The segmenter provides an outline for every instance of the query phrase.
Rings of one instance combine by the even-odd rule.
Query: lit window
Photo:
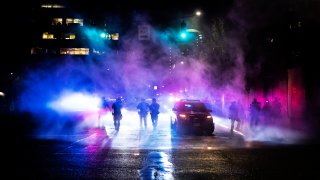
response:
[[[83,26],[83,19],[71,18],[67,18],[66,21],[67,26],[69,24],[80,24],[78,25]]]
[[[119,40],[119,33],[113,33],[115,34],[111,34],[111,39],[114,40]]]
[[[62,25],[63,19],[61,18],[53,18],[52,25]]]
[[[43,4],[42,3],[41,8],[64,8],[64,6],[56,4]]]
[[[53,34],[49,34],[48,32],[44,32],[42,35],[42,39],[55,39]]]
[[[49,4],[43,4],[42,3],[41,8],[51,8],[51,5]]]
[[[75,39],[75,34],[70,34],[70,39]]]
[[[64,6],[56,4],[54,4],[53,3],[52,8],[64,8]]]
[[[302,27],[302,22],[299,21],[297,24],[298,27]]]
[[[105,52],[107,51],[94,49],[92,50],[93,54],[96,54],[101,55],[107,53]]]
[[[75,34],[71,33],[66,33],[68,34],[64,34],[64,39],[75,39]]]
[[[70,55],[89,55],[89,48],[61,48],[60,50],[60,54],[64,54],[65,55],[69,54]]]
[[[37,51],[38,49],[34,47],[32,48],[31,49],[31,54],[37,54]]]
[[[32,47],[31,50],[31,52],[29,53],[34,54],[46,54],[47,53],[47,49],[46,49],[39,47]]]

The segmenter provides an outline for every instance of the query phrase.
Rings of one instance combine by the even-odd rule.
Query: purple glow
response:
[[[151,29],[153,39],[148,43],[137,40],[133,30],[124,38],[124,44],[122,49],[114,51],[107,45],[103,43],[94,43],[98,39],[91,38],[92,43],[100,49],[105,49],[107,53],[99,56],[89,56],[82,58],[63,57],[54,59],[44,59],[42,64],[27,70],[21,80],[22,84],[19,100],[19,110],[36,114],[40,132],[55,133],[60,133],[65,130],[80,130],[86,127],[96,127],[97,121],[97,110],[101,96],[105,96],[111,99],[122,96],[125,100],[126,105],[124,114],[135,118],[125,120],[121,126],[125,129],[138,127],[138,121],[131,120],[137,118],[136,112],[132,110],[136,105],[141,97],[146,98],[159,97],[164,113],[170,111],[174,102],[182,98],[201,99],[217,109],[212,115],[224,118],[227,113],[228,107],[231,101],[241,101],[244,108],[243,123],[247,124],[250,119],[248,110],[251,102],[255,96],[261,103],[266,99],[272,101],[274,97],[279,97],[282,107],[282,118],[269,124],[262,120],[261,125],[271,129],[254,134],[247,129],[243,129],[242,133],[249,133],[251,137],[256,135],[259,140],[263,133],[277,132],[290,123],[288,111],[287,85],[285,81],[280,81],[278,86],[274,87],[272,93],[263,93],[259,89],[249,93],[245,91],[245,78],[246,72],[244,64],[244,45],[246,41],[241,38],[247,36],[241,31],[236,33],[232,30],[230,37],[226,37],[225,53],[221,55],[215,54],[210,54],[212,47],[208,47],[207,55],[197,56],[184,56],[177,45],[162,36],[163,32],[160,32],[156,29]],[[292,85],[300,91],[295,92],[301,97],[297,99],[292,98],[291,103],[296,111],[301,110],[299,103],[304,91],[297,85]],[[248,25],[239,18],[233,10],[227,17],[237,20],[241,24]],[[144,21],[148,24],[147,18],[141,17],[133,17],[133,23]],[[111,114],[107,114],[103,117],[105,122],[112,122]],[[86,33],[96,34],[98,30],[91,28]],[[304,123],[298,119],[295,126],[303,127]],[[225,65],[225,59],[230,60],[232,65]],[[65,126],[70,121],[74,123],[70,126]],[[169,128],[166,120],[164,128]],[[253,71],[260,71],[259,67]],[[174,32],[168,31],[169,34]]]

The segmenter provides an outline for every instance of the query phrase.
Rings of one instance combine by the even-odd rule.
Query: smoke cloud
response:
[[[271,21],[260,11],[263,5],[256,10],[251,4],[237,3],[223,19],[215,19],[209,24],[203,25],[203,29],[208,35],[204,37],[205,44],[199,46],[192,44],[193,53],[183,55],[183,49],[171,38],[176,36],[178,31],[170,28],[164,31],[152,26],[151,20],[148,16],[140,15],[132,17],[132,29],[128,29],[126,34],[120,37],[122,43],[120,48],[114,48],[108,43],[97,40],[95,35],[99,34],[99,30],[92,27],[86,28],[83,33],[88,36],[89,43],[103,53],[80,57],[71,56],[43,59],[42,62],[31,68],[26,70],[21,80],[21,86],[19,100],[19,110],[31,112],[38,116],[40,126],[47,127],[59,118],[60,125],[69,122],[64,117],[70,118],[70,113],[74,118],[74,112],[82,112],[80,120],[89,113],[94,113],[98,107],[100,97],[105,96],[111,99],[122,97],[125,101],[128,109],[134,109],[140,98],[150,98],[155,97],[162,99],[170,95],[174,95],[180,98],[188,98],[199,99],[210,102],[218,110],[213,112],[226,118],[230,102],[235,100],[243,103],[245,113],[244,122],[249,121],[248,107],[252,100],[259,93],[249,94],[246,90],[246,77],[250,75],[254,76],[259,74],[261,62],[257,62],[252,66],[248,66],[245,61],[248,50],[252,50],[246,37],[253,28],[260,28],[264,26],[262,22]],[[149,25],[150,29],[150,40],[140,40],[138,36],[138,29],[137,24]],[[253,16],[247,13],[247,8],[258,12]],[[261,95],[258,100],[264,100],[265,96]],[[224,23],[232,22],[232,27]],[[75,97],[65,101],[66,97]],[[268,7],[265,11],[272,9],[274,7]],[[84,106],[79,106],[82,102]]]

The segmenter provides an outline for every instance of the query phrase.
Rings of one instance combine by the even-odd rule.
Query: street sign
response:
[[[141,40],[150,40],[151,33],[150,26],[148,25],[139,25],[138,28],[138,39]]]

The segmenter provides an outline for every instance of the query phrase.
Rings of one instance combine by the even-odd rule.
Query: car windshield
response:
[[[194,111],[203,112],[207,111],[207,109],[203,103],[199,103],[198,101],[198,103],[190,102],[191,103],[187,102],[182,102],[184,103],[178,103],[176,107],[178,109],[176,110],[183,111]]]

